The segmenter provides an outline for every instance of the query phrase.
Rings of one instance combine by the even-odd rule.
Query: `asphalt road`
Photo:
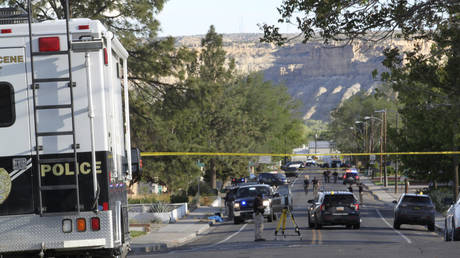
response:
[[[324,227],[318,230],[308,228],[306,210],[308,199],[312,199],[312,190],[306,195],[303,189],[303,176],[301,175],[293,182],[294,206],[293,213],[302,233],[302,241],[294,231],[294,227],[289,220],[286,226],[286,239],[280,237],[275,241],[274,232],[278,222],[264,223],[265,228],[263,235],[268,241],[262,242],[254,242],[254,225],[251,220],[243,224],[234,225],[231,221],[214,226],[212,230],[200,237],[195,241],[181,247],[164,252],[145,255],[139,255],[134,257],[211,257],[215,258],[230,257],[323,257],[423,257],[459,257],[460,242],[444,242],[441,236],[436,233],[427,231],[425,226],[402,225],[400,230],[393,230],[393,204],[375,200],[371,194],[364,192],[364,203],[361,207],[361,230],[347,229],[343,226]],[[311,180],[315,175],[326,189],[345,190],[346,188],[340,180],[337,184],[324,184],[320,171],[308,171]]]

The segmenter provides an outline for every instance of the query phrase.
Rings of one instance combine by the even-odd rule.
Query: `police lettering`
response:
[[[0,64],[3,63],[7,64],[8,63],[23,63],[24,61],[24,57],[22,56],[0,56]]]
[[[47,175],[60,176],[64,175],[67,176],[75,175],[75,173],[70,167],[70,163],[56,163],[54,164],[42,164],[41,167],[41,176],[44,177]],[[92,170],[91,167],[91,163],[89,162],[81,162],[83,163],[78,163],[79,167],[79,172],[84,175],[86,175],[90,174]],[[96,161],[96,171],[97,175],[102,173],[101,166],[101,161]]]

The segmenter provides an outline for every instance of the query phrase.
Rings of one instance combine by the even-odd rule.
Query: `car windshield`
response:
[[[279,173],[277,174],[276,174],[278,178],[282,179],[286,179],[286,176],[283,174]]]
[[[405,196],[402,201],[403,204],[420,204],[431,205],[431,201],[430,198],[422,196]]]
[[[343,194],[339,195],[326,195],[324,198],[324,203],[328,205],[336,206],[341,205],[349,205],[353,203],[354,201],[354,197],[350,194]]]
[[[262,186],[256,186],[254,187],[248,187],[240,188],[237,193],[237,198],[249,197],[253,197],[258,196],[256,195],[260,193],[263,195],[270,195],[270,190],[268,187]]]

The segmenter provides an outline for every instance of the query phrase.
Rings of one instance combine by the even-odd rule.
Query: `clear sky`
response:
[[[168,0],[158,18],[161,24],[161,30],[158,36],[180,36],[206,34],[211,24],[214,25],[217,32],[221,34],[228,33],[262,33],[258,28],[257,24],[275,24],[280,16],[276,10],[281,4],[283,0]],[[294,26],[283,24],[279,25],[281,33],[296,33],[297,31]]]

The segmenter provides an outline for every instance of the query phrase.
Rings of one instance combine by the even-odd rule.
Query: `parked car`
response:
[[[334,168],[338,168],[342,167],[342,163],[341,160],[332,160],[331,162],[331,166],[329,167]]]
[[[396,229],[399,229],[401,224],[420,225],[426,225],[429,231],[434,231],[435,227],[435,208],[430,197],[428,195],[418,194],[411,194],[402,194],[398,201],[393,201],[396,205],[394,209],[394,223],[393,227]]]
[[[285,184],[289,183],[288,182],[286,176],[284,173],[280,173],[264,172],[265,173],[260,173],[258,176],[258,182],[262,184],[265,184],[273,186],[277,186]]]
[[[284,170],[286,168],[305,168],[305,163],[302,161],[291,161],[289,162],[288,162],[282,166],[280,167]]]
[[[444,237],[445,241],[456,241],[460,240],[460,199],[453,203],[452,199],[444,202],[449,202],[451,205],[447,211],[445,219],[445,224]]]
[[[359,182],[359,175],[357,169],[347,169],[344,173],[342,177],[343,181],[343,184],[353,184],[357,183],[358,180]]]
[[[256,196],[260,193],[263,195],[264,215],[269,223],[276,219],[276,216],[272,207],[272,205],[279,205],[280,201],[279,195],[275,195],[275,193],[272,187],[268,185],[264,184],[258,184],[256,185],[240,186],[236,193],[236,198],[234,202],[234,223],[238,224],[245,221],[244,220],[253,218],[253,207]]]
[[[307,167],[317,166],[316,165],[316,161],[313,159],[310,158],[306,160],[305,165]]]
[[[336,192],[332,191],[328,192],[318,192],[317,199],[307,201],[312,205],[307,209],[308,221],[309,227],[318,229],[325,225],[344,225],[348,228],[360,229],[360,215],[359,204],[352,193],[343,191]]]

